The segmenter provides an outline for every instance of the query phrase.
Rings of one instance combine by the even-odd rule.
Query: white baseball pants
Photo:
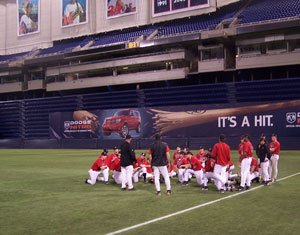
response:
[[[223,187],[219,188],[218,187],[220,187],[220,185],[224,185],[226,183],[225,179],[221,177],[222,176],[216,174],[213,172],[208,172],[204,173],[204,185],[206,188],[209,179],[214,179],[215,185],[216,185],[218,189],[219,190],[223,189],[221,188]]]
[[[250,181],[251,181],[256,178],[259,177],[259,172],[258,171],[254,171],[251,175],[250,173]]]
[[[133,180],[136,184],[139,180],[139,177],[140,173],[147,173],[147,172],[146,168],[141,168],[137,170],[136,170],[133,175]]]
[[[261,170],[263,177],[263,178],[265,182],[270,180],[268,169],[269,167],[269,160],[265,162],[261,162],[260,167],[261,165]]]
[[[269,173],[269,178],[272,179],[270,178],[275,179],[277,179],[278,171],[278,165],[279,155],[275,154],[273,154],[270,159],[269,168],[268,167]],[[272,170],[273,168],[274,172],[273,178],[272,177]]]
[[[184,174],[184,181],[186,181],[186,183],[189,179],[189,175],[194,175],[196,178],[196,180],[199,185],[203,184],[202,180],[203,178],[203,171],[201,170],[195,171],[192,169],[186,169],[185,173]]]
[[[186,169],[179,168],[177,174],[178,172],[178,181],[181,183],[183,183],[184,179],[184,176]]]
[[[171,190],[171,187],[170,180],[167,168],[167,166],[153,166],[153,170],[155,179],[155,183],[156,191],[159,192],[161,191],[160,186],[160,174],[162,174],[167,190]]]
[[[113,170],[115,171],[113,171],[114,179],[116,184],[122,184],[122,173],[118,171]]]
[[[240,185],[241,187],[245,187],[245,184],[250,187],[251,183],[250,170],[252,158],[250,157],[248,158],[244,158],[241,163],[241,181]]]
[[[90,176],[90,179],[87,180],[87,183],[93,185],[95,184],[97,180],[99,181],[103,181],[102,178],[98,177],[101,173],[103,175],[105,183],[107,180],[108,182],[109,173],[109,169],[107,168],[101,171],[93,171],[91,168],[88,172]]]
[[[132,181],[133,171],[133,166],[131,165],[125,167],[121,167],[122,181],[122,188],[126,188],[126,182],[128,185],[128,189],[132,189],[133,187]]]
[[[233,179],[231,178],[235,178],[239,175],[237,174],[232,174],[232,173],[235,168],[235,166],[233,165],[231,166],[230,166],[228,171],[226,173],[226,182],[229,182],[227,181]]]
[[[218,190],[222,190],[220,189],[226,190],[225,184],[226,183],[226,170],[227,166],[225,164],[225,166],[217,164],[215,164],[214,170],[214,174],[217,175],[218,175],[224,180],[220,181],[219,179],[216,183],[216,185],[218,189]],[[225,180],[225,183],[222,183],[224,182]]]

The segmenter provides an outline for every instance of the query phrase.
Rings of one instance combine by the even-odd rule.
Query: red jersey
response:
[[[175,160],[173,164],[178,168],[180,168],[181,165],[185,165],[189,163],[188,162],[186,158],[179,158],[175,159]]]
[[[254,171],[258,172],[259,170],[258,164],[256,158],[252,157],[251,166],[250,167],[251,169],[254,165],[255,167]]]
[[[121,172],[121,169],[120,158],[116,157],[114,157],[111,162],[111,163],[110,167],[111,165],[111,170],[115,170],[116,171]]]
[[[145,157],[142,161],[141,157],[138,157],[137,160],[137,166],[141,167],[139,166],[143,165],[147,165],[147,160]]]
[[[243,144],[243,157],[245,158],[249,158],[253,156],[253,147],[251,142],[249,141]]]
[[[93,171],[101,171],[101,167],[106,165],[105,163],[105,159],[104,162],[100,156],[93,164],[91,168]]]
[[[175,161],[178,157],[179,159],[180,153],[176,152],[175,152],[173,155],[173,160]]]
[[[272,151],[269,152],[273,155],[274,154],[278,155],[280,151],[280,143],[277,141],[273,142],[272,141],[269,145],[270,148],[274,148],[275,149],[272,153]]]
[[[203,168],[202,165],[202,164],[196,157],[192,156],[190,160],[188,160],[189,164],[191,165],[191,169],[193,169],[195,171],[201,170]]]
[[[115,153],[111,153],[113,154],[107,156],[105,159],[106,164],[110,169],[111,167],[111,163],[113,158],[117,157]]]
[[[166,147],[166,153],[170,151],[170,149],[168,145]],[[148,155],[152,154],[151,148],[149,148],[148,154],[150,154]]]
[[[167,167],[168,173],[169,173],[173,171],[174,171],[174,166],[175,165],[171,164]]]
[[[200,151],[196,156],[197,159],[201,161],[205,161],[206,159],[206,157],[207,153],[205,152],[204,151],[201,155]]]
[[[213,158],[217,158],[216,163],[220,165],[225,166],[231,161],[230,148],[226,143],[216,143],[212,151],[212,156]]]
[[[147,167],[146,168],[147,173],[151,174],[152,172],[152,167],[151,167],[149,162],[147,160],[147,165],[150,165]]]
[[[210,159],[207,160],[205,166],[205,171],[208,172],[213,172],[214,170],[215,160],[210,158]]]

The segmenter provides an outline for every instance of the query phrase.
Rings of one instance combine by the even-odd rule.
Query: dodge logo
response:
[[[286,119],[288,123],[292,124],[293,123],[296,121],[296,113],[292,112],[291,113],[287,113],[286,115]]]

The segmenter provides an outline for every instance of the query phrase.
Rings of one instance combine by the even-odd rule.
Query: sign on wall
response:
[[[75,26],[81,24],[87,23],[88,21],[88,0],[62,0],[62,13],[61,11],[62,19],[62,27]]]
[[[17,17],[18,15],[18,28],[17,33],[18,31],[18,36],[22,36],[40,32],[39,31],[40,23],[40,1],[38,0],[17,0],[17,6],[18,12]]]
[[[209,0],[153,0],[153,17],[171,14],[179,12],[192,10],[201,8],[210,7]]]
[[[164,136],[172,138],[193,137],[216,137],[223,133],[228,136],[240,136],[246,133],[252,136],[258,136],[262,133],[269,135],[276,133],[280,136],[287,136],[291,137],[300,135],[300,100],[289,101],[269,103],[254,103],[234,105],[230,104],[208,105],[178,106],[147,108],[115,109],[86,111],[84,110],[72,112],[59,112],[50,114],[50,132],[52,138],[91,138],[120,139],[129,134],[136,138],[146,138],[153,137],[155,133],[160,133]]]
[[[105,0],[107,1],[106,8],[106,17],[109,18],[113,18],[128,15],[137,13],[137,0]]]

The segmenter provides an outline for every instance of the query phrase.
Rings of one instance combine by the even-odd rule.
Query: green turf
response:
[[[98,155],[99,151],[93,150],[0,150],[0,234],[103,234],[111,232],[133,225],[233,194],[228,192],[221,196],[212,185],[208,192],[201,192],[195,180],[187,187],[176,185],[176,179],[172,180],[172,195],[168,197],[165,193],[160,197],[155,196],[155,185],[139,183],[134,186],[138,189],[133,192],[121,191],[119,185],[98,183],[94,187],[83,183],[88,174],[88,170]],[[242,195],[149,225],[129,231],[127,234],[181,234],[185,233],[194,234],[297,234],[300,229],[300,219],[299,215],[300,207],[300,176],[296,176],[287,180],[279,182],[270,186],[261,188]],[[281,152],[279,164],[279,178],[300,172],[300,161],[299,152]],[[237,153],[233,152],[234,163],[237,159]],[[166,186],[162,185],[163,192]]]

